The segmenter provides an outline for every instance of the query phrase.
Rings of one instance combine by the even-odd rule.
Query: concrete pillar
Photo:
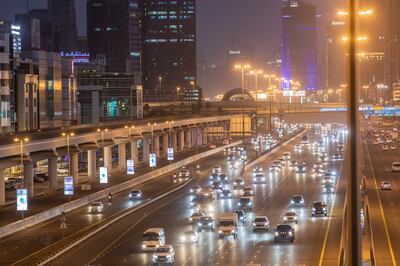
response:
[[[123,143],[118,145],[118,164],[119,170],[125,169],[126,167],[126,143]]]
[[[162,137],[162,153],[165,157],[167,154],[167,150],[169,146],[169,133],[165,134]]]
[[[24,163],[24,185],[28,192],[28,197],[33,197],[34,195],[34,191],[33,172],[33,162],[31,161],[27,161],[25,162]]]
[[[70,167],[71,171],[70,175],[72,176],[74,181],[74,185],[77,185],[79,182],[79,178],[78,163],[78,159],[79,153],[73,153],[71,154],[70,163],[71,163]]]
[[[188,150],[189,149],[192,147],[192,130],[189,129],[189,130],[185,132],[186,137],[186,141],[185,146]]]
[[[107,146],[103,148],[103,165],[108,168],[108,171],[111,172],[112,168],[112,146]]]
[[[192,130],[191,131],[191,137],[192,147],[194,147],[198,146],[197,135],[198,135],[197,133],[198,129],[196,128]]]
[[[57,175],[58,177],[57,168],[57,157],[53,156],[49,158],[48,159],[48,170],[49,188],[52,190],[56,190],[58,186],[58,182]]]
[[[181,131],[180,131],[178,136],[179,144],[179,149],[182,150],[184,149],[184,140],[185,142],[184,136],[185,132],[183,130]]]
[[[202,143],[203,145],[207,145],[208,143],[208,139],[207,139],[208,137],[207,130],[208,129],[204,128],[202,130],[202,140],[203,138]]]
[[[144,139],[143,140],[143,160],[144,162],[148,162],[149,160],[150,146],[149,141],[150,143],[150,139],[146,138]]]
[[[131,144],[131,159],[135,161],[136,162],[138,162],[138,146],[137,148],[138,141],[132,141]]]
[[[153,150],[156,155],[156,157],[159,157],[160,153],[160,137],[158,136],[154,136],[153,141]]]
[[[88,177],[93,180],[96,179],[96,172],[97,168],[96,161],[96,149],[92,150],[88,150],[87,152],[88,162]]]
[[[177,135],[175,131],[173,131],[171,137],[172,141],[171,139],[172,143],[172,147],[176,153],[177,149]]]
[[[227,139],[228,138],[230,134],[229,133],[229,125],[228,123],[224,123],[223,129],[224,131],[224,139]]]
[[[4,169],[0,169],[0,206],[6,205],[5,204],[5,184],[4,173]]]

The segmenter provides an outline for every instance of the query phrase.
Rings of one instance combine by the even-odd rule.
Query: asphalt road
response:
[[[290,151],[294,160],[301,161],[305,160],[308,166],[306,175],[297,174],[287,167],[279,174],[275,176],[267,176],[267,183],[254,185],[255,193],[255,205],[253,211],[248,212],[246,223],[240,227],[237,241],[232,238],[219,239],[216,232],[201,232],[198,244],[184,244],[180,243],[181,232],[193,228],[188,219],[192,212],[189,205],[191,197],[188,189],[196,183],[206,187],[212,165],[221,164],[225,169],[227,165],[220,160],[208,160],[202,164],[202,170],[198,177],[183,189],[176,192],[127,216],[51,263],[53,265],[150,265],[152,256],[152,252],[141,252],[141,235],[149,227],[163,227],[166,232],[166,243],[173,245],[176,253],[176,265],[245,265],[249,263],[257,263],[261,265],[337,265],[339,256],[341,228],[341,222],[343,218],[343,206],[345,194],[345,177],[337,178],[337,193],[331,194],[322,194],[321,178],[312,176],[311,169],[316,157],[309,152],[308,148],[304,148],[302,153],[293,152],[294,142],[271,155],[261,164],[266,172],[268,166],[285,151]],[[282,215],[289,209],[289,199],[294,194],[302,194],[305,199],[305,207],[296,209],[299,219],[299,223],[294,225],[296,238],[295,243],[273,243],[273,230],[266,233],[253,233],[251,223],[255,215],[266,215],[269,219],[272,228],[283,221]],[[325,200],[328,204],[328,217],[311,218],[311,205],[314,200]],[[240,191],[235,191],[233,199],[217,200],[217,211],[213,214],[216,218],[218,211],[235,209],[240,195]],[[334,169],[341,177],[342,161],[329,161],[327,168]],[[247,184],[252,184],[251,177],[251,169],[247,169],[243,176]],[[328,147],[328,152],[331,156],[336,144],[330,143]],[[240,174],[238,172],[227,172],[231,178]],[[313,135],[311,139],[317,140],[321,139]],[[121,201],[129,204],[124,196]]]
[[[375,256],[377,265],[400,265],[400,210],[400,179],[400,173],[391,173],[391,168],[392,162],[400,160],[400,150],[381,150],[380,145],[366,144],[364,141],[364,151],[366,151],[364,173],[366,180],[367,193],[369,204],[369,213],[372,231],[373,246],[375,251]],[[392,190],[380,190],[380,183],[383,181],[390,181],[392,185]],[[394,144],[399,148],[399,144]]]

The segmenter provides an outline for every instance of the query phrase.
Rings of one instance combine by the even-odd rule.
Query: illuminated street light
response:
[[[97,132],[101,133],[102,143],[104,146],[104,132],[108,132],[108,129],[97,129]]]
[[[263,74],[263,70],[253,70],[249,72],[252,76],[253,74],[255,78],[255,82],[256,98],[256,108],[255,112],[256,120],[256,127],[255,132],[257,140],[258,138],[258,75]],[[258,154],[257,150],[256,153]]]
[[[240,69],[241,71],[241,80],[242,98],[242,137],[244,140],[245,136],[245,126],[244,103],[244,71],[245,69],[249,69],[252,66],[248,64],[238,64],[234,66],[236,70],[237,69]]]
[[[135,128],[135,126],[133,125],[131,126],[125,125],[125,129],[128,129],[128,139],[131,135],[131,130]]]
[[[71,132],[72,133],[65,133],[65,132],[61,134],[63,135],[61,136],[66,137],[67,143],[67,147],[68,163],[68,167],[69,175],[71,175],[71,165],[70,148],[70,137],[73,137],[75,134]]]
[[[176,89],[177,97],[177,101],[179,101],[180,88],[179,85]]]

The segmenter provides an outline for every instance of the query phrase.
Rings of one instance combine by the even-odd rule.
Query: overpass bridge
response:
[[[102,160],[105,167],[111,172],[113,165],[113,157],[118,158],[118,169],[126,169],[126,158],[132,159],[136,162],[148,162],[151,153],[158,157],[167,155],[167,148],[173,148],[175,153],[192,147],[205,145],[210,142],[231,136],[242,134],[243,129],[242,114],[222,114],[211,116],[186,116],[174,120],[158,119],[146,120],[128,124],[119,122],[103,125],[99,127],[87,126],[69,128],[65,131],[58,129],[50,131],[36,132],[29,134],[30,141],[24,142],[13,142],[13,136],[7,136],[0,147],[0,205],[5,204],[5,170],[16,166],[21,167],[24,183],[24,187],[28,189],[28,194],[31,198],[34,193],[34,165],[40,161],[47,161],[49,184],[49,189],[53,190],[57,188],[58,164],[60,158],[68,158],[69,175],[73,177],[75,185],[79,183],[79,165],[84,163],[88,172],[89,180],[95,180],[98,161]],[[246,132],[251,132],[251,119],[247,116],[244,123]],[[64,138],[61,134],[62,132],[68,133]],[[18,137],[23,137],[20,133]]]

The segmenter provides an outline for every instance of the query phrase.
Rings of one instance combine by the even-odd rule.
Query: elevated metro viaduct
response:
[[[171,147],[176,152],[196,146],[206,145],[211,142],[232,136],[240,136],[243,131],[242,114],[231,114],[227,115],[221,115],[179,119],[172,121],[161,121],[156,123],[131,126],[126,129],[122,123],[107,130],[103,127],[99,133],[94,129],[90,132],[77,134],[70,137],[68,147],[66,138],[59,135],[54,136],[49,132],[50,138],[39,138],[22,144],[16,143],[0,145],[0,205],[5,205],[5,180],[4,169],[23,164],[24,187],[28,190],[29,197],[34,196],[34,166],[37,161],[47,160],[48,165],[49,190],[53,191],[57,188],[58,164],[60,157],[67,155],[69,149],[70,161],[70,174],[74,179],[74,185],[79,183],[79,163],[80,154],[84,154],[87,159],[86,163],[89,181],[95,181],[97,177],[97,155],[102,153],[103,165],[112,171],[113,167],[113,151],[117,150],[118,158],[118,170],[126,169],[127,150],[134,162],[148,162],[150,153],[154,153],[158,157],[167,155],[167,148]],[[245,132],[251,132],[251,119],[246,115],[245,120]]]

